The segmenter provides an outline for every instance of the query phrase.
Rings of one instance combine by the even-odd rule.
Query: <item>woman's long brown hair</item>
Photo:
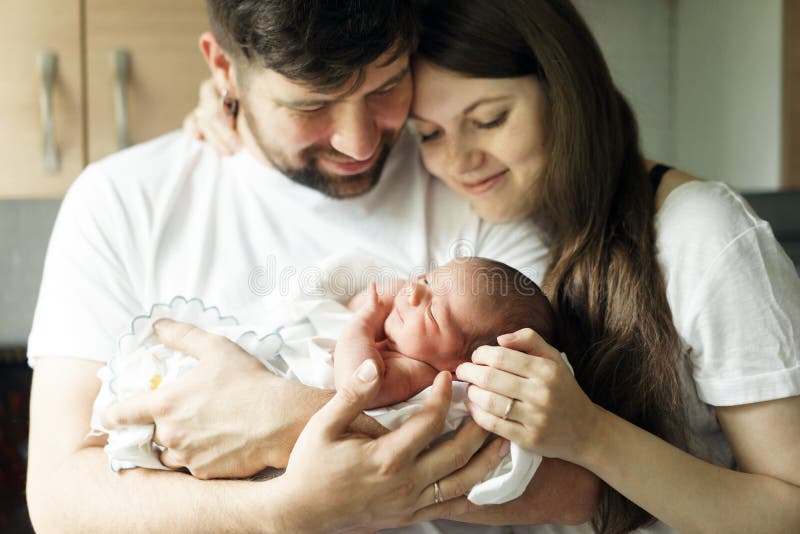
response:
[[[536,75],[548,100],[549,159],[535,186],[533,217],[545,232],[550,247],[548,268],[542,286],[553,306],[559,323],[561,348],[570,356],[579,384],[595,403],[648,431],[685,448],[685,420],[677,368],[681,345],[672,320],[663,276],[657,263],[654,226],[655,192],[647,174],[639,146],[637,124],[631,108],[614,85],[598,45],[580,15],[568,0],[502,0],[484,1],[434,0],[420,3],[421,32],[418,56],[439,66],[469,77],[496,78]],[[606,533],[628,532],[651,521],[653,517],[606,484],[593,523],[596,530]]]

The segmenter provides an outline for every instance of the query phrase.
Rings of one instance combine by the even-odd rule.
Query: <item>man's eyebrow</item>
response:
[[[281,99],[276,98],[274,100],[277,104],[288,107],[302,108],[304,107],[309,108],[323,106],[339,100],[338,98],[320,99],[307,99],[286,101]],[[409,67],[405,67],[399,72],[387,80],[380,86],[368,94],[373,94],[379,92],[393,85],[398,83],[408,75],[410,70]]]
[[[380,86],[368,94],[371,94],[382,91],[390,86],[397,84],[407,76],[409,72],[409,68],[410,67],[406,66],[399,72],[387,80]]]
[[[294,100],[286,101],[275,97],[274,102],[280,105],[285,107],[296,108],[309,108],[323,106],[335,101],[335,99],[312,99]]]

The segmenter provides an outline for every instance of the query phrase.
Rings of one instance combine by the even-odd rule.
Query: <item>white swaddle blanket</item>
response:
[[[103,427],[101,421],[102,412],[112,403],[174,382],[185,372],[197,365],[196,359],[163,346],[153,334],[152,325],[162,317],[194,324],[206,330],[229,338],[258,359],[273,373],[319,388],[334,389],[334,383],[331,353],[339,334],[352,313],[335,299],[315,297],[298,298],[285,307],[272,310],[269,315],[280,314],[278,321],[270,320],[270,324],[283,324],[273,332],[262,332],[257,325],[241,325],[235,318],[222,316],[215,307],[206,308],[201,300],[176,297],[168,304],[155,304],[149,314],[133,319],[131,331],[120,339],[118,350],[98,373],[101,383],[101,390],[94,404],[91,422],[92,433],[109,435],[105,449],[113,471],[137,467],[168,469],[159,462],[160,446],[153,443],[154,425],[131,425],[110,430]],[[527,486],[542,460],[541,456],[530,453],[512,443],[509,455],[467,495],[475,504],[499,504],[519,497]],[[395,429],[422,407],[429,393],[430,387],[404,402],[365,412],[387,428]],[[455,381],[453,385],[453,395],[443,434],[456,430],[469,415],[466,405],[466,383]]]

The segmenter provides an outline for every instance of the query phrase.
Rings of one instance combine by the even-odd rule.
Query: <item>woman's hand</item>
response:
[[[183,130],[192,139],[205,140],[218,152],[223,155],[232,155],[242,147],[236,128],[235,118],[224,113],[221,104],[221,97],[214,83],[213,78],[209,78],[200,85],[198,106],[186,116],[183,122]]]
[[[104,414],[103,423],[107,428],[138,424],[155,424],[154,441],[167,448],[161,455],[161,463],[172,468],[186,467],[196,478],[242,478],[254,474],[268,466],[284,467],[295,440],[312,414],[330,398],[329,393],[274,376],[254,357],[226,338],[214,335],[188,324],[162,319],[155,324],[157,336],[166,346],[197,358],[200,364],[175,383],[112,405]]]
[[[472,417],[483,428],[546,457],[554,457],[577,463],[591,435],[597,408],[583,392],[558,351],[547,343],[532,329],[523,329],[514,333],[498,337],[499,347],[482,346],[473,353],[472,363],[460,364],[455,373],[459,379],[470,383],[468,395]]]
[[[287,528],[300,531],[334,531],[359,528],[377,529],[442,517],[453,517],[472,509],[463,494],[498,464],[508,450],[507,442],[497,439],[474,456],[488,435],[474,424],[466,425],[455,438],[426,450],[427,444],[440,434],[450,402],[451,386],[449,373],[439,373],[423,409],[408,420],[398,429],[377,439],[347,432],[348,425],[370,402],[379,389],[381,380],[375,362],[367,360],[339,387],[334,398],[314,415],[298,439],[283,478],[286,502],[302,503],[302,517],[287,518]],[[444,502],[436,504],[433,483],[438,482]]]

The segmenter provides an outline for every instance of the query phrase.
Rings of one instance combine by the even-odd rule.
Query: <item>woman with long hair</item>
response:
[[[421,41],[413,62],[415,93],[411,117],[419,135],[423,160],[428,170],[470,201],[481,218],[496,222],[530,216],[541,229],[549,246],[549,261],[540,281],[559,318],[559,347],[551,347],[530,329],[499,337],[499,347],[482,347],[456,373],[468,383],[473,417],[481,427],[545,456],[559,458],[588,468],[605,482],[593,525],[598,532],[663,531],[669,527],[682,532],[800,532],[800,353],[800,280],[769,228],[736,193],[722,183],[703,181],[645,160],[640,150],[635,115],[613,82],[595,39],[571,3],[564,0],[473,2],[438,0],[420,3]],[[509,515],[507,505],[477,509],[459,519],[487,523],[525,523],[524,514]],[[584,527],[538,526],[543,531],[584,531]],[[559,356],[563,350],[576,370],[574,379]],[[190,121],[189,129],[207,128]]]

